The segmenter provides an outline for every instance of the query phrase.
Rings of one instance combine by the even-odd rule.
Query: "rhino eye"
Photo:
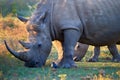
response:
[[[79,44],[77,47],[78,48],[80,48]]]
[[[42,44],[40,43],[38,43],[38,47],[41,47]]]

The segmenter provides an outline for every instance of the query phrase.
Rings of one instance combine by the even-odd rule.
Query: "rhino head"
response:
[[[29,34],[28,38],[29,42],[27,42],[19,41],[21,45],[27,49],[27,51],[19,52],[13,50],[7,45],[6,41],[4,41],[7,49],[8,49],[9,52],[17,58],[25,62],[25,66],[30,67],[40,67],[44,65],[49,54],[51,49],[52,43],[51,38],[49,32],[49,28],[48,24],[45,23],[48,23],[44,21],[45,19],[46,13],[42,13],[41,16],[40,16],[35,19],[36,21],[34,22],[33,23],[32,18],[28,20],[21,17],[17,17],[21,20],[25,22],[27,30]]]

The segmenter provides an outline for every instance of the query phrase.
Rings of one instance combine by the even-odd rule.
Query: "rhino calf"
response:
[[[81,61],[81,60],[85,55],[87,51],[89,46],[87,44],[83,44],[78,42],[76,46],[75,47],[73,56],[73,60],[76,61]],[[58,53],[58,60],[61,60],[63,56],[63,52],[62,45],[60,41],[54,41],[53,44],[56,49]]]

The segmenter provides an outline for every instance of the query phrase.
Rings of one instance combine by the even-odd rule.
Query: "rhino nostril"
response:
[[[40,43],[39,42],[38,47],[41,47],[42,44]]]

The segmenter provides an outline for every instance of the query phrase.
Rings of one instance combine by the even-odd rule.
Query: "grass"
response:
[[[98,78],[97,80],[99,80],[99,77],[101,74],[104,79],[102,80],[106,80],[108,77],[108,80],[119,80],[120,78],[120,63],[106,62],[108,63],[104,62],[98,62],[94,63],[86,62],[77,62],[78,68],[68,69],[61,69],[63,68],[58,69],[54,69],[50,67],[50,63],[53,61],[50,59],[54,59],[52,60],[56,59],[54,58],[48,59],[46,65],[44,67],[40,68],[28,68],[24,67],[24,63],[15,58],[11,55],[10,54],[6,54],[4,55],[0,55],[0,64],[3,64],[1,65],[0,66],[0,78],[1,78],[0,80],[63,80],[58,76],[66,75],[66,80],[93,80],[94,78]],[[52,53],[49,57],[57,56],[56,55],[56,53]]]
[[[8,16],[9,17],[4,18],[0,18],[0,80],[120,80],[120,63],[118,63],[110,62],[111,56],[107,48],[106,47],[102,47],[101,52],[99,59],[99,62],[91,63],[93,62],[86,62],[87,59],[89,59],[93,52],[93,48],[91,45],[89,48],[86,55],[83,59],[82,62],[76,62],[76,63],[78,66],[78,68],[66,69],[58,68],[60,69],[54,69],[50,67],[52,61],[55,61],[57,58],[57,52],[53,46],[52,51],[48,58],[48,59],[45,66],[41,68],[28,68],[24,67],[24,62],[21,61],[12,56],[6,49],[3,43],[3,40],[6,39],[9,43],[10,46],[14,48],[13,49],[17,50],[21,50],[23,49],[20,45],[16,45],[18,44],[17,40],[22,39],[22,40],[26,40],[26,34],[25,25],[15,18],[12,18]],[[120,50],[120,46],[118,46],[119,52]],[[14,42],[14,45],[11,44]],[[12,24],[12,28],[11,26]],[[22,34],[21,32],[22,30]]]

